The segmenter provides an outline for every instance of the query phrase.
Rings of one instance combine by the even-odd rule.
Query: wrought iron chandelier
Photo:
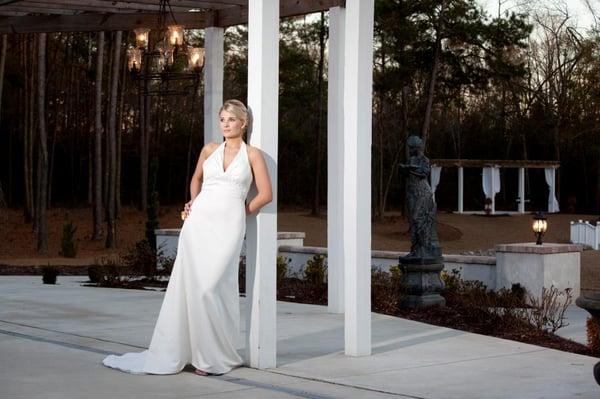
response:
[[[200,75],[203,69],[205,52],[204,48],[189,46],[185,39],[183,27],[178,24],[170,6],[169,0],[159,0],[158,35],[153,45],[150,41],[150,28],[138,28],[134,30],[136,37],[136,46],[127,50],[128,66],[132,78],[138,85],[138,89],[145,95],[187,95],[197,91],[200,81]],[[171,24],[167,23],[170,18]]]

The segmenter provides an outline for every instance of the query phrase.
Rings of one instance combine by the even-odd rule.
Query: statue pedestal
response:
[[[408,296],[401,302],[400,306],[404,308],[419,308],[432,306],[436,305],[445,306],[445,300],[440,294],[444,287],[440,274],[444,267],[442,259],[436,258],[414,258],[400,257],[399,262],[403,275],[403,283],[408,289]]]

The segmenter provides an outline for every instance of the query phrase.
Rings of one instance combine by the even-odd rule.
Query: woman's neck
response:
[[[243,140],[241,136],[240,137],[230,138],[226,138],[225,141],[225,145],[230,148],[239,148],[241,145]]]

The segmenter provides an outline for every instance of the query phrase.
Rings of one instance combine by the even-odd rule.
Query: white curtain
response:
[[[545,168],[545,179],[549,189],[548,206],[548,212],[551,213],[559,212],[560,211],[558,202],[555,195],[555,168]]]
[[[430,172],[430,183],[433,195],[433,198],[435,202],[435,192],[440,180],[442,167],[436,166],[432,166]]]
[[[484,193],[486,198],[494,198],[497,193],[500,192],[500,177],[499,168],[493,167],[484,167],[482,175],[482,184]]]

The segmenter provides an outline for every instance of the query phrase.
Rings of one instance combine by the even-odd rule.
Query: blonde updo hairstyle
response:
[[[243,135],[245,136],[248,125],[248,111],[245,105],[240,101],[235,99],[231,99],[226,101],[221,107],[219,111],[219,118],[222,111],[226,111],[234,115],[240,119],[244,121]]]

